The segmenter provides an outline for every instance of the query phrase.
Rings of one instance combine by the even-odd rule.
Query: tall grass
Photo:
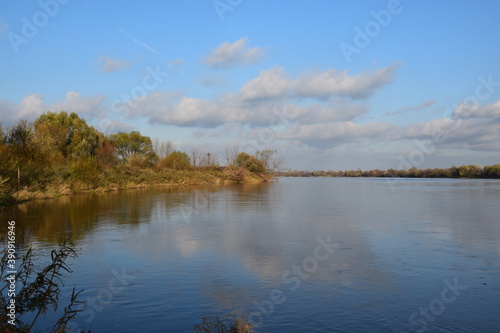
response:
[[[202,319],[202,325],[194,325],[194,332],[196,333],[200,332],[201,333],[250,333],[254,332],[253,327],[247,320],[240,316],[234,319],[228,317],[224,317],[219,315],[205,315]]]

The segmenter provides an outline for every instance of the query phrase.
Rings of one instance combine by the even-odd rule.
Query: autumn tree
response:
[[[141,159],[150,164],[154,162],[158,158],[153,148],[152,142],[150,138],[146,136],[142,136],[139,131],[133,131],[129,133],[123,132],[116,133],[110,136],[111,142],[115,145],[119,155],[124,162],[129,162],[133,157]]]
[[[81,118],[75,113],[67,113],[63,111],[58,113],[50,112],[43,114],[36,120],[34,124],[36,136],[39,138],[39,143],[49,149],[53,149],[47,146],[52,146],[59,150],[65,158],[74,159],[89,158],[95,156],[96,150],[104,139],[104,136],[93,127],[88,125],[85,120]]]
[[[153,149],[159,159],[161,159],[165,158],[172,153],[175,149],[173,143],[170,141],[161,141],[160,139],[156,138],[153,142]]]
[[[177,170],[182,170],[189,169],[191,166],[190,159],[188,155],[186,153],[178,151],[174,151],[171,153],[165,158],[161,160],[157,163],[157,167],[160,169],[167,168]]]
[[[244,168],[252,172],[257,173],[264,173],[266,172],[266,168],[263,162],[254,156],[250,155],[249,154],[244,152],[240,152],[237,157],[236,161],[236,165]]]
[[[284,160],[283,156],[279,155],[277,151],[275,150],[264,150],[262,151],[257,151],[255,155],[260,161],[262,161],[265,167],[267,172],[272,173],[279,171],[281,168]]]

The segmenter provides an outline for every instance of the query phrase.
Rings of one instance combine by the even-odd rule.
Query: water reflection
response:
[[[408,331],[408,315],[436,294],[432,287],[441,288],[443,279],[460,275],[469,285],[485,288],[500,298],[498,282],[491,282],[498,269],[500,228],[499,215],[500,182],[476,181],[461,183],[454,181],[401,180],[393,192],[383,179],[286,179],[277,183],[247,184],[223,186],[170,187],[83,195],[27,203],[17,206],[11,213],[21,232],[20,242],[27,244],[33,241],[54,245],[63,234],[71,234],[81,249],[75,271],[78,275],[77,284],[87,288],[99,288],[98,283],[107,283],[110,268],[128,267],[137,275],[135,287],[120,296],[128,300],[110,304],[92,328],[96,332],[128,327],[132,333],[146,323],[150,331],[191,330],[193,322],[205,312],[256,311],[256,304],[269,299],[271,290],[281,290],[287,298],[263,324],[266,332],[336,331],[340,329],[356,331],[390,330],[395,326]],[[314,258],[319,236],[340,245],[311,272],[303,271],[308,258]],[[472,295],[447,313],[467,317],[468,304],[484,303]],[[124,312],[133,314],[119,325],[107,320]],[[482,283],[488,279],[488,288],[479,286],[478,270],[482,270]],[[486,322],[492,319],[490,310],[481,315]],[[494,299],[485,303],[487,307],[494,303]],[[93,277],[103,275],[101,280]]]

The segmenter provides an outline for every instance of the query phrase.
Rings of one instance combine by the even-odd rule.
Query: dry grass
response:
[[[254,332],[253,327],[247,320],[240,316],[235,319],[231,319],[227,317],[223,317],[218,315],[205,315],[202,320],[202,325],[194,325],[194,332],[209,333],[249,333]]]

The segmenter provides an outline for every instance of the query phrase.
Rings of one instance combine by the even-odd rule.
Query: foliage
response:
[[[186,153],[178,151],[173,151],[165,158],[161,160],[157,163],[157,168],[161,169],[165,168],[177,170],[185,170],[191,168],[190,159],[188,155]]]
[[[466,165],[458,167],[453,166],[449,168],[419,169],[413,167],[407,170],[400,170],[390,169],[383,171],[378,169],[363,171],[361,169],[344,171],[296,171],[278,172],[277,176],[286,177],[390,177],[413,178],[500,178],[500,164],[482,167],[475,165]]]
[[[137,131],[133,131],[129,133],[121,132],[110,136],[111,142],[115,145],[118,152],[124,162],[129,161],[132,156],[137,156],[145,159],[151,164],[157,159],[157,155],[154,151],[151,139],[149,137],[143,136]]]
[[[244,153],[240,156],[236,146],[226,153],[226,167],[220,167],[217,153],[202,153],[199,149],[193,148],[188,156],[185,152],[175,151],[170,141],[163,142],[157,139],[153,144],[150,138],[136,131],[128,133],[122,132],[108,136],[99,132],[76,114],[62,111],[58,113],[50,112],[43,114],[33,122],[21,121],[14,126],[5,129],[0,126],[0,178],[2,182],[0,189],[0,204],[7,204],[13,196],[16,200],[26,200],[34,198],[46,198],[89,190],[103,191],[113,189],[151,186],[156,184],[189,183],[206,183],[230,181],[257,181],[269,178],[265,164],[257,158]],[[268,164],[268,168],[272,169],[272,157],[276,156],[274,151],[265,151],[259,154]]]
[[[276,150],[264,150],[262,151],[257,151],[255,155],[257,159],[258,159],[263,162],[267,172],[269,173],[273,173],[279,171],[281,169],[284,159]]]
[[[59,113],[48,112],[42,115],[36,120],[34,124],[36,135],[41,137],[41,144],[47,147],[52,147],[61,152],[64,157],[69,158],[86,158],[95,156],[95,151],[99,146],[103,139],[103,135],[87,124],[85,120],[81,118],[75,113],[68,114],[63,111]]]
[[[266,168],[263,162],[256,157],[248,154],[244,152],[240,152],[237,157],[236,160],[236,165],[244,168],[252,172],[257,173],[266,173]]]
[[[3,283],[0,287],[0,332],[31,332],[39,317],[46,314],[50,311],[57,311],[59,298],[62,294],[61,286],[65,286],[62,280],[62,272],[72,272],[65,262],[70,258],[75,258],[77,254],[68,241],[64,241],[59,248],[51,251],[51,262],[39,271],[35,271],[34,257],[31,247],[22,258],[15,274],[9,273],[8,263],[9,257],[8,251],[4,249],[0,264],[0,276]],[[76,307],[82,308],[83,302],[76,299],[81,291],[76,292],[73,288],[69,304],[63,309],[63,314],[53,326],[49,332],[65,332],[68,322],[76,316],[81,310],[77,310]],[[14,298],[16,307],[16,326],[15,331],[8,322],[10,318],[7,308],[11,298],[7,297],[10,283],[7,278],[14,276],[16,283],[16,294]]]

